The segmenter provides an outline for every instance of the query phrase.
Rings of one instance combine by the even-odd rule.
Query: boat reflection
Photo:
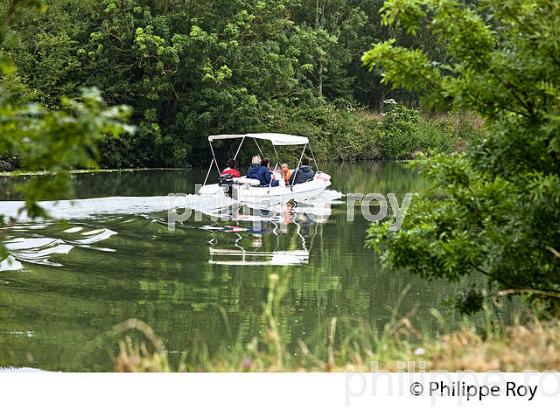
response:
[[[290,201],[277,209],[245,214],[241,212],[233,213],[231,217],[233,225],[222,227],[207,226],[202,228],[211,232],[212,238],[209,242],[210,246],[210,258],[207,262],[214,265],[243,266],[288,266],[308,264],[313,242],[322,224],[326,223],[332,212],[331,201],[309,204]],[[243,227],[247,222],[251,222],[250,227]]]

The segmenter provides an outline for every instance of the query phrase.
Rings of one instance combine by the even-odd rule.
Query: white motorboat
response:
[[[213,135],[208,137],[213,159],[208,170],[203,186],[199,190],[198,194],[204,197],[222,197],[230,195],[232,199],[245,203],[258,206],[265,206],[292,200],[305,200],[317,196],[331,185],[330,176],[319,170],[307,137],[274,133],[251,134],[235,134]],[[208,178],[214,166],[220,175],[221,170],[217,162],[212,142],[218,140],[227,140],[231,139],[240,139],[241,141],[234,157],[236,159],[246,139],[253,140],[262,156],[264,156],[257,140],[271,141],[276,157],[276,163],[274,173],[279,182],[279,186],[272,186],[272,182],[269,186],[262,187],[258,180],[244,177],[233,178],[231,187],[225,187],[219,184],[207,184]],[[294,146],[296,145],[303,146],[302,152],[296,168],[292,171],[297,175],[302,159],[307,149],[309,149],[317,170],[313,179],[309,181],[297,184],[286,184],[276,171],[279,170],[280,164],[276,148],[278,146]]]

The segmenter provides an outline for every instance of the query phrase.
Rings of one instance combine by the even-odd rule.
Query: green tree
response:
[[[477,273],[487,276],[490,287],[502,294],[521,293],[543,297],[553,305],[560,295],[560,162],[560,36],[557,30],[560,23],[560,4],[553,0],[482,0],[476,6],[453,0],[387,0],[381,12],[384,24],[401,27],[413,35],[423,27],[428,28],[443,51],[445,60],[433,60],[425,51],[395,46],[395,40],[378,43],[362,57],[371,70],[381,67],[384,83],[420,92],[427,104],[438,107],[454,106],[479,113],[485,121],[485,140],[464,155],[440,156],[422,163],[421,168],[433,181],[432,191],[415,199],[401,231],[391,232],[387,223],[370,227],[368,243],[380,252],[385,262],[394,268],[406,268],[427,278],[444,277],[454,280]],[[467,297],[471,301],[481,298]]]
[[[30,218],[47,216],[44,210],[39,206],[38,201],[46,197],[66,196],[71,188],[68,171],[75,168],[88,168],[96,165],[97,143],[107,135],[118,135],[126,130],[133,131],[123,123],[129,114],[129,108],[124,106],[107,107],[97,89],[83,89],[80,99],[60,98],[59,109],[53,110],[38,103],[17,103],[12,95],[4,88],[0,88],[0,153],[11,152],[21,156],[22,165],[27,169],[47,171],[49,175],[34,179],[21,186],[25,202],[25,210]],[[32,7],[40,9],[44,6],[40,1],[31,1],[11,0],[5,7],[4,16],[0,23],[0,76],[5,84],[5,76],[14,76],[17,72],[17,68],[6,49],[12,47],[18,40],[17,33],[11,30],[9,25],[14,15],[22,7]],[[0,260],[5,257],[5,249],[0,244]],[[4,222],[0,215],[0,222]]]
[[[12,23],[21,40],[6,49],[18,63],[18,72],[0,80],[1,84],[18,103],[36,101],[53,108],[58,107],[60,94],[78,98],[81,86],[98,87],[109,104],[126,104],[134,107],[132,121],[137,127],[137,133],[117,139],[109,138],[100,143],[100,162],[103,167],[183,166],[187,163],[197,164],[207,159],[206,136],[211,133],[269,130],[274,124],[287,123],[294,117],[314,125],[317,111],[330,111],[364,104],[377,108],[390,96],[389,86],[376,84],[376,78],[367,74],[358,57],[372,42],[382,40],[394,32],[403,44],[420,41],[427,45],[429,38],[423,35],[418,40],[400,30],[392,31],[379,26],[380,0],[216,0],[205,2],[190,0],[50,0],[47,11],[20,10]],[[323,137],[325,153],[336,142]],[[395,95],[407,98],[407,94],[399,90]]]

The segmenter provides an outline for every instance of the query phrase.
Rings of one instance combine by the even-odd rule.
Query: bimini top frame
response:
[[[213,135],[208,137],[208,141],[212,142],[216,140],[231,139],[239,139],[247,137],[257,139],[268,140],[274,145],[279,145],[283,146],[288,145],[304,145],[309,143],[309,139],[305,137],[292,135],[275,133],[251,133],[247,134],[233,134]]]
[[[217,140],[238,139],[242,139],[233,159],[236,159],[246,138],[251,138],[255,143],[262,157],[265,157],[257,141],[258,139],[270,141],[274,149],[277,162],[275,168],[279,165],[279,158],[276,150],[276,146],[284,146],[303,145],[303,149],[296,168],[296,175],[307,147],[309,147],[311,155],[316,167],[318,167],[307,137],[276,133],[250,133],[246,134],[230,134],[212,135],[207,138],[209,142],[213,158],[211,162],[205,179],[203,184],[205,186],[213,166],[215,166],[219,175],[221,171],[218,165],[213,147],[212,142]]]

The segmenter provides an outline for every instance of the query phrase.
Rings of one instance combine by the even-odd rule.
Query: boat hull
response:
[[[243,203],[247,203],[257,205],[267,205],[285,202],[292,200],[298,201],[312,198],[320,194],[331,185],[331,181],[316,179],[314,180],[293,186],[259,187],[254,187],[247,185],[234,185],[232,195],[233,199]],[[225,195],[221,187],[217,184],[210,184],[201,188],[198,195],[209,197],[221,196]]]

